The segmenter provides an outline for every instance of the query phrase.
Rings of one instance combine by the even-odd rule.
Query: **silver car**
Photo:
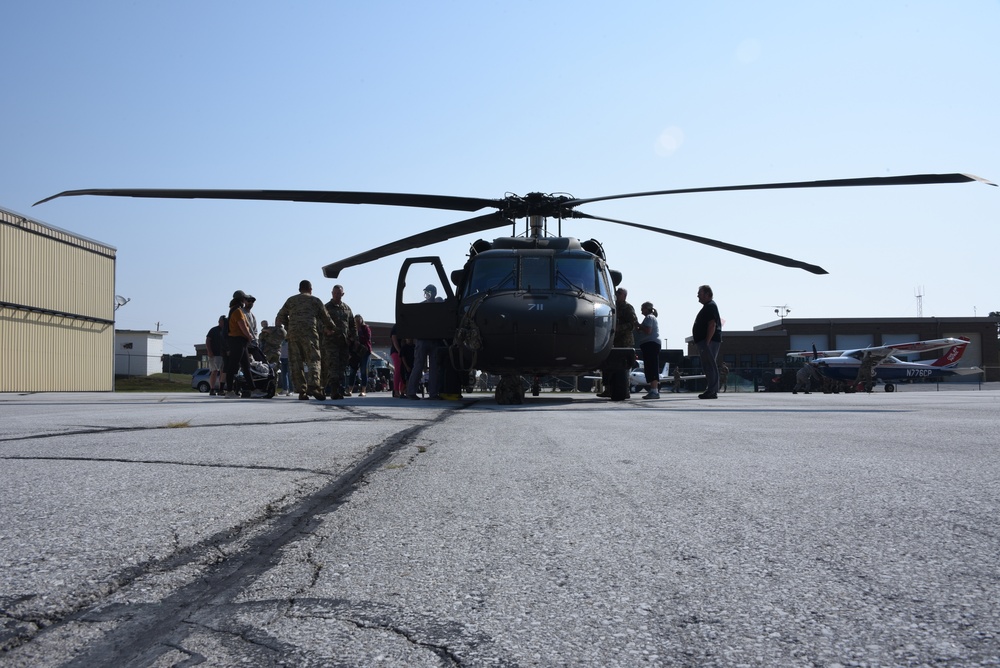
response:
[[[199,392],[206,393],[210,391],[210,370],[206,368],[195,370],[192,376],[191,387],[198,390]]]

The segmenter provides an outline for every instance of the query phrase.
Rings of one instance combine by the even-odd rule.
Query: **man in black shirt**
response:
[[[692,331],[694,341],[698,349],[703,369],[706,376],[706,391],[699,395],[699,399],[717,399],[719,387],[719,372],[717,364],[717,357],[721,344],[722,339],[721,335],[722,323],[718,308],[713,299],[713,292],[711,286],[703,285],[698,288],[698,300],[703,305],[695,319]]]

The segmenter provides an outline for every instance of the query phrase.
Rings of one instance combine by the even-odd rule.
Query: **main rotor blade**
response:
[[[959,183],[977,181],[996,187],[996,184],[977,176],[957,173],[950,174],[928,174],[884,177],[873,177],[795,182],[692,188],[642,192],[573,200],[566,202],[566,206],[574,207],[582,204],[601,201],[651,196],[708,192],[739,191],[777,189],[872,186],[917,185],[949,183]]]
[[[355,204],[369,204],[465,211],[474,211],[488,207],[499,207],[502,201],[478,198],[416,194],[337,191],[266,190],[199,189],[86,189],[65,191],[38,201],[33,206],[61,197],[88,195],[123,197],[153,198],[249,200]]]
[[[509,220],[504,218],[498,211],[441,227],[386,244],[323,267],[324,276],[328,278],[337,278],[341,270],[348,267],[362,264],[405,251],[443,241],[459,236],[476,233],[510,224]]]
[[[743,255],[768,262],[792,268],[800,268],[815,274],[828,274],[826,270],[821,267],[782,256],[756,250],[707,238],[651,226],[587,214],[575,210],[572,217],[605,221],[663,234],[687,240]]]

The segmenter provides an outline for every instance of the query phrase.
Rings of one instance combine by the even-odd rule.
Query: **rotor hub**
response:
[[[539,216],[545,218],[564,218],[571,217],[571,207],[566,205],[575,199],[566,195],[556,195],[534,192],[522,196],[509,194],[503,199],[499,209],[502,215],[510,219],[516,219],[534,216]]]

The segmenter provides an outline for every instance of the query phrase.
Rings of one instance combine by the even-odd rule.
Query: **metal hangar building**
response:
[[[112,391],[114,382],[114,307],[116,248],[45,224],[0,207],[0,392],[87,391]]]

